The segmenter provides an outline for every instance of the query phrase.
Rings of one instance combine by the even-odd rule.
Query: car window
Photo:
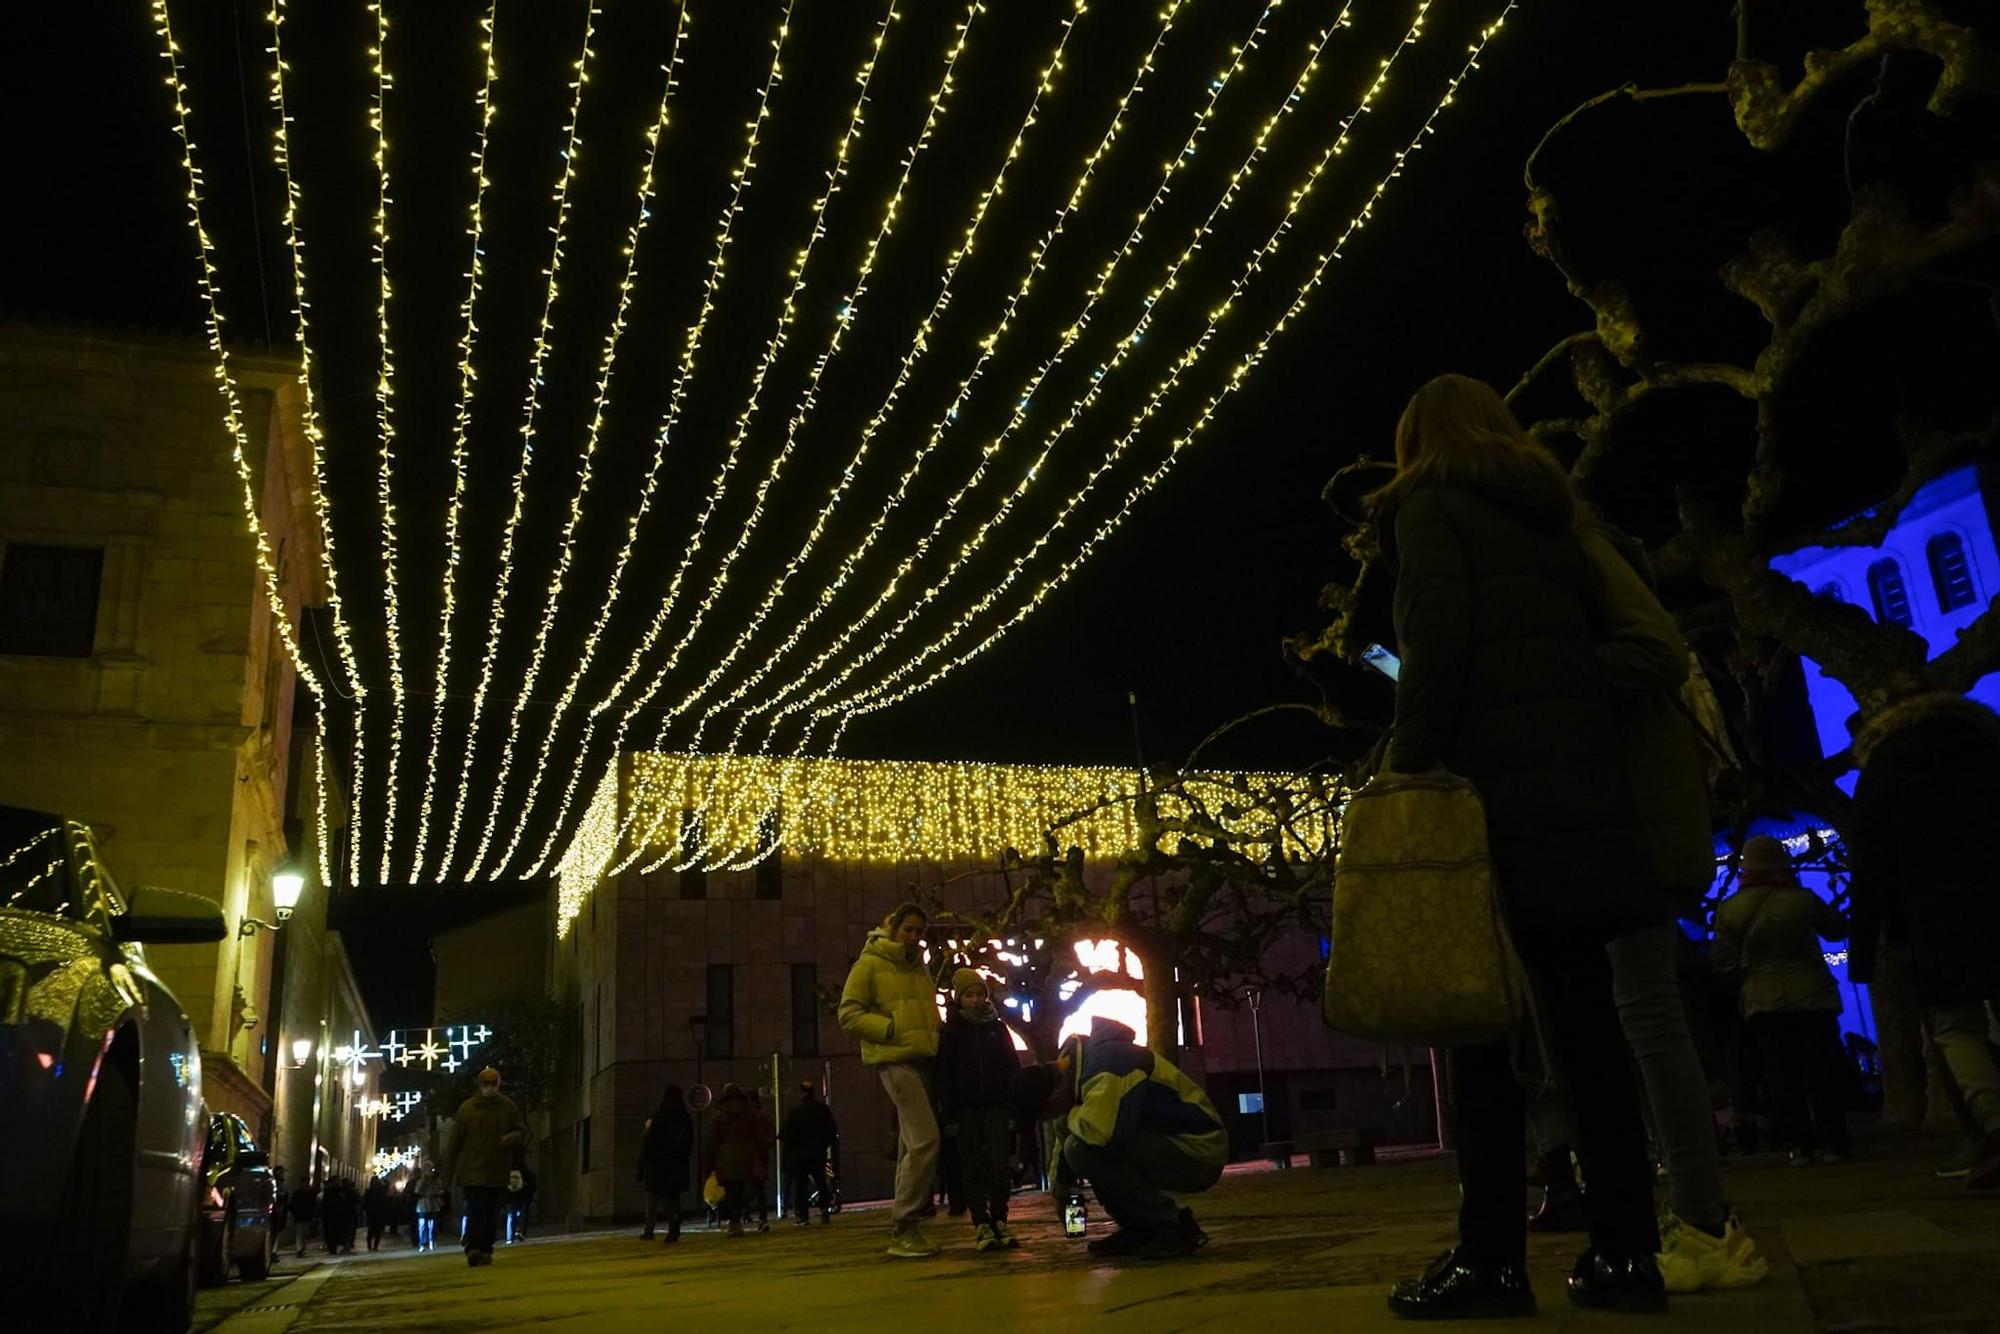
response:
[[[238,1151],[242,1153],[252,1153],[257,1152],[257,1146],[249,1131],[247,1124],[239,1119],[231,1118],[231,1125],[234,1131]]]
[[[81,901],[70,871],[62,822],[40,813],[0,805],[0,906],[16,908],[88,920],[88,905]]]
[[[226,1161],[229,1153],[230,1128],[227,1117],[218,1116],[211,1119],[204,1155],[205,1162],[211,1167]]]

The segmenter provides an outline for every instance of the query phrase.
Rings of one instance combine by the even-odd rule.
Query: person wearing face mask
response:
[[[937,1170],[940,1134],[929,1091],[931,1068],[940,1040],[935,984],[921,961],[921,941],[928,917],[918,905],[907,902],[894,909],[868,937],[846,980],[837,1014],[842,1030],[860,1039],[863,1063],[876,1070],[896,1112],[900,1148],[892,1213],[892,1240],[886,1254],[895,1259],[935,1256],[939,1249],[922,1233],[921,1218]]]
[[[975,1251],[1018,1248],[1018,1240],[1007,1228],[1010,1187],[1009,1161],[1014,1145],[1011,1088],[1021,1067],[1008,1026],[1001,1019],[984,978],[972,968],[961,968],[953,975],[954,1006],[941,1031],[935,1074],[939,1117],[947,1137],[957,1144],[964,1177],[964,1194],[976,1232]]]
[[[461,1105],[456,1115],[444,1173],[444,1184],[462,1186],[466,1204],[463,1244],[469,1267],[491,1264],[503,1192],[508,1188],[515,1150],[528,1143],[528,1127],[517,1105],[500,1092],[500,1073],[489,1066],[479,1073],[476,1094]]]

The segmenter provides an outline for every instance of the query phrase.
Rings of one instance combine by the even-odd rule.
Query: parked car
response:
[[[121,892],[86,824],[47,813],[0,805],[0,1253],[26,1286],[9,1283],[8,1311],[54,1312],[64,1328],[99,1329],[116,1322],[121,1304],[151,1327],[185,1329],[191,1314],[195,1274],[199,1161],[204,1130],[199,1039],[179,1003],[147,964],[146,945],[213,943],[227,934],[220,908],[199,896],[150,887]]]
[[[246,1122],[232,1113],[212,1114],[203,1156],[205,1192],[201,1207],[202,1223],[199,1245],[201,1281],[211,1285],[225,1282],[232,1265],[244,1280],[258,1281],[268,1277],[275,1243],[272,1226],[276,1187],[266,1152],[257,1145]]]

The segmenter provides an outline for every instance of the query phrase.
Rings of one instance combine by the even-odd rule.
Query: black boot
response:
[[[1664,1313],[1667,1309],[1667,1298],[1663,1280],[1653,1256],[1611,1257],[1592,1250],[1580,1257],[1567,1283],[1570,1300],[1577,1306],[1611,1309],[1627,1313]]]
[[[1586,1231],[1588,1224],[1582,1189],[1577,1180],[1569,1146],[1561,1145],[1541,1157],[1540,1170],[1544,1183],[1541,1204],[1528,1220],[1529,1230],[1539,1233],[1577,1233]]]
[[[1444,1320],[1535,1316],[1537,1307],[1524,1266],[1516,1264],[1483,1264],[1472,1261],[1456,1249],[1444,1253],[1420,1279],[1402,1281],[1391,1293],[1387,1302],[1393,1313],[1411,1319]]]

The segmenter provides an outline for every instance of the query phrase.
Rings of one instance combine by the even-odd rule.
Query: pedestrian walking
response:
[[[351,1181],[341,1176],[329,1182],[322,1198],[321,1208],[323,1232],[326,1250],[331,1255],[352,1253],[360,1207],[359,1195]]]
[[[737,1084],[728,1083],[716,1101],[711,1122],[705,1175],[713,1174],[724,1191],[722,1211],[730,1237],[744,1236],[744,1223],[751,1191],[755,1184],[760,1152],[758,1120],[747,1092]]]
[[[769,1195],[773,1149],[777,1134],[776,1123],[770,1111],[763,1103],[760,1090],[752,1089],[747,1092],[753,1131],[757,1147],[755,1173],[751,1185],[752,1200],[755,1206],[759,1232],[769,1232]]]
[[[1022,1068],[1009,1027],[1002,1021],[983,977],[972,968],[960,968],[953,977],[954,1006],[940,1034],[935,1076],[939,1120],[947,1143],[957,1145],[963,1177],[963,1196],[975,1230],[975,1251],[1018,1248],[1019,1241],[1007,1228],[1011,1188],[1011,1160],[1014,1141],[1013,1082]]]
[[[1567,476],[1549,452],[1524,432],[1490,385],[1446,374],[1417,390],[1396,426],[1396,477],[1372,498],[1385,556],[1395,572],[1394,626],[1401,663],[1387,769],[1407,775],[1443,767],[1474,782],[1483,800],[1493,868],[1512,938],[1539,994],[1554,1059],[1567,1076],[1590,1209],[1590,1245],[1567,1280],[1573,1303],[1637,1311],[1663,1309],[1667,1298],[1655,1257],[1660,1245],[1640,1100],[1615,1002],[1607,943],[1665,920],[1665,904],[1642,842],[1608,683],[1592,626],[1596,577],[1576,530],[1576,511]],[[1506,1041],[1454,1049],[1451,1058],[1462,1201],[1457,1246],[1389,1297],[1396,1313],[1421,1319],[1530,1314],[1536,1303],[1526,1275],[1525,1101]]]
[[[1845,1159],[1851,1148],[1845,1114],[1837,1017],[1842,1007],[1837,984],[1825,960],[1823,941],[1846,941],[1849,926],[1838,912],[1799,882],[1789,853],[1777,838],[1760,834],[1745,841],[1741,854],[1740,888],[1716,910],[1717,966],[1741,975],[1740,1007],[1756,1039],[1775,1105],[1777,1127],[1795,1167]]]
[[[778,1137],[782,1144],[785,1173],[796,1226],[810,1226],[812,1203],[817,1197],[823,1224],[830,1223],[832,1201],[827,1172],[829,1155],[838,1133],[832,1112],[820,1098],[811,1080],[800,1084],[800,1098],[784,1119]]]
[[[2000,875],[1970,834],[2000,810],[2000,716],[1976,701],[1938,691],[1893,704],[1858,729],[1854,750],[1861,767],[1852,823],[1854,926],[1849,976],[1872,981],[1882,946],[1906,953],[1927,1029],[1956,1093],[1963,1117],[1977,1133],[1961,1163],[1968,1190],[2000,1189],[2000,1070],[1991,1036],[1987,1003],[2000,997],[2000,969],[1991,947],[2000,934]]]
[[[678,1243],[682,1229],[681,1196],[688,1188],[689,1164],[694,1152],[695,1124],[678,1085],[668,1084],[645,1126],[638,1158],[638,1175],[648,1194],[642,1241],[654,1239],[657,1217],[664,1211],[667,1227],[664,1243]]]
[[[318,1231],[321,1199],[321,1190],[309,1180],[293,1191],[291,1202],[291,1212],[296,1224],[297,1255],[302,1258],[305,1254],[309,1242]]]
[[[437,1221],[448,1213],[449,1203],[440,1172],[434,1168],[425,1174],[416,1188],[415,1213],[415,1233],[417,1249],[421,1252],[435,1250]]]
[[[502,1192],[507,1188],[514,1150],[527,1144],[528,1128],[519,1108],[500,1091],[500,1073],[489,1066],[478,1075],[476,1094],[462,1103],[456,1114],[444,1174],[444,1185],[462,1190],[465,1198],[465,1225],[462,1242],[469,1268],[490,1264],[498,1227]]]
[[[506,1240],[511,1245],[525,1239],[529,1212],[538,1186],[538,1178],[529,1162],[525,1150],[517,1149],[514,1155],[514,1167],[509,1177],[505,1206],[507,1218]]]
[[[371,1179],[362,1196],[362,1207],[365,1215],[367,1236],[366,1246],[369,1251],[379,1250],[382,1237],[389,1220],[391,1205],[390,1192],[383,1178],[376,1176]]]
[[[923,1232],[921,1221],[937,1171],[940,1136],[929,1092],[930,1068],[937,1051],[940,1024],[936,1003],[937,988],[922,962],[921,943],[928,917],[918,905],[907,902],[894,909],[868,937],[845,982],[837,1017],[843,1030],[860,1038],[864,1063],[875,1070],[896,1112],[900,1153],[895,1176],[895,1196],[891,1211],[892,1240],[886,1254],[893,1258],[922,1258],[939,1251]]]

